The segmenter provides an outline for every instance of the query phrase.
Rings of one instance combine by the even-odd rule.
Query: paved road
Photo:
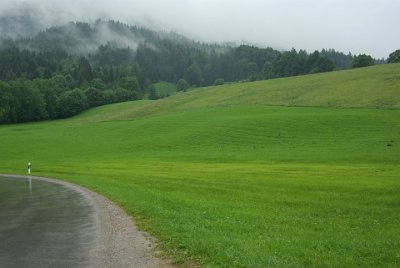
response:
[[[157,268],[161,267],[170,268],[174,267],[169,261],[160,259],[155,256],[156,240],[137,229],[131,217],[109,200],[100,195],[82,187],[62,181],[38,177],[29,177],[0,174],[0,268],[29,267],[114,267]]]
[[[81,194],[62,185],[34,179],[0,177],[0,267],[84,267],[89,265],[89,252],[95,236],[95,224],[94,211]]]

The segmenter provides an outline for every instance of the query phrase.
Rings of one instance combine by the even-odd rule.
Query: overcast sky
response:
[[[350,52],[354,54],[365,53],[370,54],[376,58],[385,57],[396,49],[400,49],[400,0],[85,0],[0,0],[0,12],[4,12],[17,3],[32,3],[45,10],[49,11],[45,17],[50,21],[65,20],[93,20],[98,17],[116,19],[129,23],[139,23],[154,28],[166,30],[172,30],[197,40],[215,42],[233,41],[240,42],[245,41],[250,43],[282,49],[296,48],[311,51],[326,48],[334,48],[345,53]]]

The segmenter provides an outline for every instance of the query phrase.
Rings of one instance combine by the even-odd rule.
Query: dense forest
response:
[[[77,22],[47,29],[34,36],[0,40],[0,123],[10,123],[34,121],[69,117],[88,108],[110,103],[141,99],[151,95],[152,100],[157,98],[151,90],[151,84],[162,81],[178,84],[179,89],[184,90],[188,87],[198,87],[234,81],[269,79],[329,71],[351,67],[356,57],[330,49],[308,53],[303,50],[278,51],[272,48],[262,48],[246,45],[237,46],[216,44],[206,44],[193,41],[174,33],[158,32],[113,21],[99,20],[92,24]],[[370,58],[367,64],[383,63]]]

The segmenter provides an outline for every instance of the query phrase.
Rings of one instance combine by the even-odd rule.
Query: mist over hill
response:
[[[61,1],[32,0],[30,1],[6,1],[0,5],[0,48],[16,47],[41,52],[61,50],[73,55],[86,55],[96,53],[99,47],[103,45],[110,45],[115,48],[128,48],[135,51],[140,44],[145,44],[153,49],[158,49],[155,43],[161,39],[167,39],[204,50],[213,51],[217,53],[225,52],[232,48],[242,45],[262,48],[266,48],[266,46],[246,41],[242,41],[238,44],[234,42],[211,43],[199,42],[172,31],[151,19],[145,19],[139,15],[139,11],[142,6],[137,4],[128,5],[122,0],[114,5],[109,4],[105,5],[101,0],[98,5],[92,5],[90,9],[81,0],[66,5]],[[343,57],[351,54],[350,53],[334,56],[324,51],[324,56],[332,60],[337,68],[349,68],[351,63],[351,57]],[[123,2],[126,6],[125,12],[115,7]],[[275,50],[282,52],[283,50],[271,47]],[[381,64],[384,60],[378,60]],[[103,9],[107,7],[107,12]]]
[[[92,23],[80,22],[72,22],[72,21],[61,23],[52,22],[48,20],[42,11],[32,6],[24,6],[19,9],[12,9],[13,13],[3,14],[0,18],[0,43],[3,48],[10,47],[18,47],[22,49],[27,49],[39,52],[44,52],[59,49],[65,51],[70,54],[81,55],[86,55],[95,52],[100,45],[110,44],[115,47],[128,47],[135,50],[139,44],[148,41],[153,38],[151,31],[129,26],[118,22],[101,20],[99,19]]]
[[[110,21],[103,21],[99,20],[92,24],[80,22],[70,22],[61,26],[53,27],[40,31],[34,36],[26,38],[4,40],[4,46],[15,46],[24,49],[29,49],[38,52],[43,52],[55,50],[62,50],[73,55],[87,55],[96,52],[99,47],[107,44],[116,48],[129,48],[135,51],[139,44],[152,40],[152,32]]]
[[[0,6],[0,15],[15,15],[21,13],[19,9],[28,9],[30,16],[36,17],[44,27],[58,26],[73,21],[77,21],[93,23],[99,18],[103,20],[117,20],[130,25],[136,25],[159,31],[172,31],[180,33],[193,39],[211,43],[233,41],[239,44],[257,44],[262,47],[269,46],[283,50],[289,50],[293,47],[297,49],[304,49],[310,52],[324,48],[334,48],[347,54],[369,54],[376,58],[385,58],[392,52],[398,48],[399,36],[395,34],[398,16],[396,11],[400,9],[400,2],[391,0],[381,0],[378,5],[373,1],[363,1],[362,6],[358,0],[317,1],[313,0],[296,1],[288,0],[268,0],[264,1],[256,0],[241,1],[221,0],[217,1],[209,0],[170,0],[166,1],[154,0],[143,1],[139,0],[76,0],[72,1],[56,0],[2,0]]]

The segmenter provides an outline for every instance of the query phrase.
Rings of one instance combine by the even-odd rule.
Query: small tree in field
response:
[[[365,67],[374,65],[374,61],[372,57],[369,55],[364,54],[360,54],[360,55],[354,57],[352,64],[352,68],[354,68]]]
[[[216,79],[216,81],[214,83],[215,86],[224,85],[224,81],[225,83],[224,79],[220,78],[218,79]]]
[[[397,50],[390,54],[388,59],[388,63],[400,63],[400,49]]]
[[[157,100],[159,97],[155,88],[152,84],[149,89],[149,99],[152,100]]]
[[[94,107],[102,105],[107,103],[105,94],[104,93],[104,92],[98,89],[93,87],[89,87],[84,93],[85,93],[87,100],[87,102],[90,107]]]
[[[186,80],[182,78],[183,79],[180,79],[177,83],[177,87],[178,91],[188,91],[186,90],[190,87]]]
[[[86,97],[84,93],[81,89],[77,88],[76,89],[64,92],[59,98],[58,102],[59,110],[59,117],[63,118],[71,116],[76,114],[82,111],[87,108],[87,101]]]

